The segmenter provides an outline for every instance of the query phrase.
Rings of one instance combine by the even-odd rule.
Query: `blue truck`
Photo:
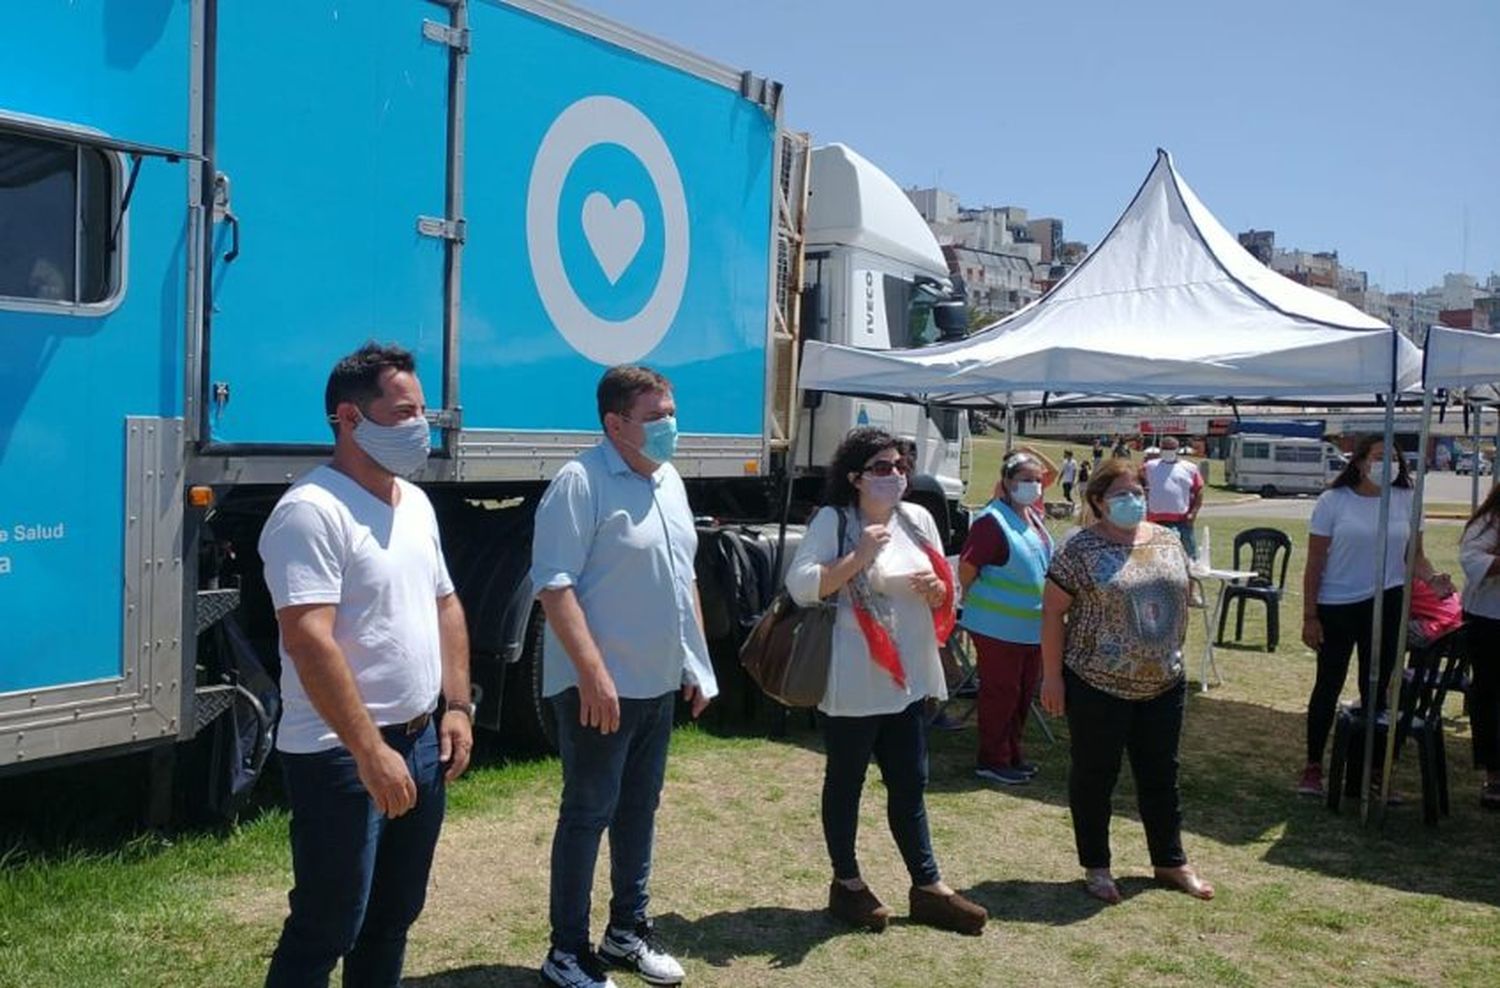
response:
[[[192,742],[198,799],[228,806],[261,768],[275,724],[276,628],[254,548],[260,525],[286,484],[329,454],[321,390],[334,359],[372,337],[410,347],[433,405],[434,454],[419,478],[439,511],[451,568],[470,618],[480,725],[545,740],[549,726],[536,699],[542,616],[525,581],[533,507],[555,469],[598,438],[591,392],[604,365],[646,361],[673,379],[684,429],[678,462],[706,532],[765,542],[806,515],[829,444],[856,422],[884,422],[912,439],[925,473],[917,491],[956,539],[964,422],[940,413],[801,393],[795,377],[802,335],[872,346],[918,345],[961,331],[965,320],[936,243],[889,177],[839,144],[817,149],[783,124],[781,87],[552,0],[388,0],[222,3],[215,0],[14,0],[0,47],[0,628],[0,774],[147,750],[167,769]],[[706,597],[745,598],[733,568],[706,552],[699,569]],[[808,209],[813,173],[827,186]]]

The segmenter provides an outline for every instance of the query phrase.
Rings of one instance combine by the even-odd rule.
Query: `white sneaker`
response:
[[[541,980],[546,984],[563,988],[618,988],[608,976],[599,958],[590,951],[581,956],[554,949],[549,953],[540,971]]]
[[[684,980],[684,971],[680,964],[663,949],[650,922],[642,921],[633,930],[608,927],[599,948],[599,958],[609,965],[633,971],[644,980],[654,985],[671,986],[679,985]]]

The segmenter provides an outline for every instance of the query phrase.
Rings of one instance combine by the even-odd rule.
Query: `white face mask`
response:
[[[353,431],[353,438],[356,444],[382,468],[395,475],[405,477],[415,473],[424,466],[430,451],[430,427],[425,417],[418,415],[392,426],[382,426],[363,415]]]
[[[1021,506],[1029,506],[1036,503],[1042,497],[1042,484],[1037,481],[1021,481],[1014,484],[1010,491],[1010,499]]]
[[[1164,462],[1171,463],[1176,462],[1178,458],[1178,450],[1164,450],[1161,454],[1161,458]]]

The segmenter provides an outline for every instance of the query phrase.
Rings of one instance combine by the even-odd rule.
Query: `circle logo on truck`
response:
[[[686,285],[690,248],[687,204],[677,164],[657,128],[637,107],[614,96],[589,96],[569,105],[552,123],[538,148],[528,185],[526,223],[528,253],[539,297],[551,321],[570,346],[593,362],[605,365],[632,362],[645,356],[662,340],[677,314]],[[559,235],[559,215],[568,178],[579,158],[598,145],[615,145],[627,152],[645,169],[661,206],[661,269],[648,299],[634,314],[616,320],[600,315],[582,299],[565,263]],[[583,200],[578,220],[588,249],[610,287],[618,284],[644,249],[647,225],[641,204],[630,198],[613,199],[603,190],[593,190]]]

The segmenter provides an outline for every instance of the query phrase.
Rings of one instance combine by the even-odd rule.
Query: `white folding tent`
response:
[[[1285,398],[1320,403],[1333,396],[1384,395],[1386,456],[1393,457],[1395,395],[1420,381],[1420,351],[1391,327],[1338,299],[1291,281],[1258,262],[1213,216],[1176,172],[1169,154],[1159,148],[1153,168],[1120,218],[1085,260],[1037,302],[963,340],[914,350],[875,351],[808,341],[803,352],[799,381],[804,388],[936,404],[1012,404],[1007,396],[1025,392],[1231,399]],[[1374,732],[1366,730],[1361,816],[1370,821]],[[1381,652],[1382,595],[1375,595],[1371,650]],[[1388,525],[1390,498],[1388,489],[1381,494],[1381,533]],[[1367,695],[1377,692],[1378,662],[1372,663]],[[1377,573],[1385,569],[1386,539],[1380,535]]]
[[[1003,404],[1006,393],[1032,392],[1257,398],[1383,394],[1419,380],[1420,352],[1383,323],[1340,300],[1294,282],[1262,265],[1217,221],[1176,172],[1168,152],[1158,150],[1157,161],[1123,215],[1089,256],[1041,300],[961,341],[912,350],[874,351],[809,341],[802,356],[801,385],[806,388],[946,404]]]

